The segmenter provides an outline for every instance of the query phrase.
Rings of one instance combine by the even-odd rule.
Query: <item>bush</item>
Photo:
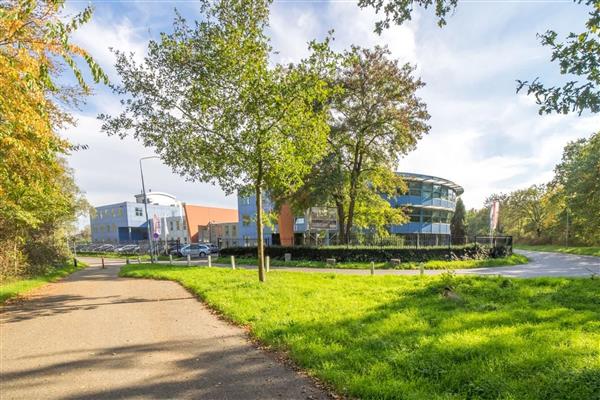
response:
[[[432,260],[460,260],[504,257],[511,253],[510,248],[492,248],[475,244],[461,247],[445,248],[424,248],[420,249],[408,248],[371,248],[351,247],[347,248],[339,247],[290,247],[274,246],[265,248],[265,254],[275,259],[284,259],[284,253],[290,253],[294,260],[324,261],[328,258],[334,258],[339,262],[384,262],[393,259],[400,259],[404,262],[424,262]],[[256,257],[257,247],[233,247],[220,250],[220,256]]]

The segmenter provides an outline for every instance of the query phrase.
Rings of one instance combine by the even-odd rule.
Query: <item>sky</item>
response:
[[[567,143],[580,137],[588,137],[600,127],[600,115],[539,115],[534,99],[516,91],[516,79],[531,80],[537,77],[550,84],[562,82],[557,65],[550,62],[550,50],[541,46],[537,34],[553,28],[562,38],[569,32],[583,31],[588,9],[571,1],[461,1],[445,27],[439,29],[435,16],[429,11],[417,10],[410,22],[387,30],[381,35],[374,34],[374,24],[379,18],[372,9],[359,9],[356,0],[313,1],[309,0],[277,0],[272,4],[268,34],[275,51],[271,62],[294,62],[307,54],[307,42],[313,39],[322,39],[330,30],[334,30],[334,49],[341,51],[354,44],[366,47],[387,45],[396,59],[416,65],[416,73],[427,85],[417,93],[428,105],[431,129],[414,151],[401,160],[397,170],[438,176],[452,180],[465,188],[463,199],[467,208],[479,208],[491,193],[506,192],[549,181]],[[133,200],[133,194],[141,191],[139,157],[154,155],[154,151],[131,138],[110,137],[100,131],[99,113],[114,114],[121,112],[118,100],[105,86],[97,85],[85,104],[72,112],[78,121],[77,126],[67,128],[62,134],[72,141],[89,147],[69,155],[69,164],[74,169],[76,182],[93,206]],[[200,19],[198,2],[157,0],[133,1],[98,0],[90,2],[67,0],[66,15],[72,15],[91,3],[94,8],[93,20],[76,31],[73,41],[88,50],[108,74],[112,82],[119,82],[110,48],[133,52],[138,60],[142,60],[149,40],[158,38],[161,32],[170,32],[176,9],[189,21]],[[170,192],[187,203],[236,208],[237,200],[209,183],[189,182],[174,173],[159,160],[150,159],[143,164],[147,190]]]

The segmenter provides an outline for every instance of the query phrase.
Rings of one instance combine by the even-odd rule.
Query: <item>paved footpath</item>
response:
[[[248,341],[243,330],[218,319],[201,303],[175,282],[117,278],[119,266],[109,264],[105,270],[95,266],[77,272],[60,282],[48,285],[34,293],[31,299],[5,306],[0,313],[0,400],[17,399],[327,399],[327,394],[316,387],[310,380],[275,360],[273,355],[257,349]]]

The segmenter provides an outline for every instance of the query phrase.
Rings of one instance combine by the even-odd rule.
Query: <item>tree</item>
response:
[[[453,11],[459,0],[359,0],[358,4],[360,8],[371,7],[375,8],[376,13],[384,12],[384,19],[376,23],[375,31],[380,34],[384,29],[388,29],[391,23],[399,25],[412,19],[412,12],[417,5],[426,9],[433,6],[435,9],[435,14],[438,19],[438,25],[441,27],[446,24],[446,15]]]
[[[489,234],[489,209],[485,208],[479,209],[471,209],[467,211],[466,216],[466,231],[468,236],[483,236]]]
[[[249,188],[256,194],[259,279],[265,281],[263,261],[263,194],[272,191],[286,193],[298,187],[314,163],[320,159],[325,148],[328,129],[326,100],[331,88],[319,77],[327,75],[323,70],[328,68],[328,43],[311,43],[311,57],[296,65],[269,65],[270,46],[264,30],[268,22],[268,0],[201,0],[202,19],[190,27],[181,16],[176,17],[172,34],[162,33],[159,41],[150,41],[144,64],[137,65],[132,57],[118,51],[116,68],[122,79],[122,85],[112,87],[117,94],[128,95],[122,102],[126,110],[117,116],[102,115],[104,132],[124,136],[130,133],[148,146],[153,146],[166,164],[188,179],[218,183],[226,193]]]
[[[563,153],[562,160],[555,168],[555,177],[552,184],[564,198],[564,204],[570,217],[573,234],[580,243],[596,244],[600,243],[600,131],[587,139],[579,139],[566,145]]]
[[[512,229],[516,229],[519,236],[528,236],[532,235],[539,240],[542,236],[544,225],[547,215],[547,209],[544,204],[545,196],[547,191],[545,185],[534,185],[528,188],[517,190],[510,193],[504,203],[504,224]]]
[[[561,75],[567,75],[576,76],[578,80],[570,80],[559,86],[546,86],[537,78],[530,83],[526,81],[518,81],[518,91],[527,88],[527,94],[534,95],[537,103],[540,107],[539,114],[576,112],[580,115],[587,110],[595,113],[600,112],[600,0],[575,0],[576,3],[584,3],[588,6],[592,6],[586,26],[586,31],[579,33],[570,33],[564,42],[558,41],[558,34],[551,29],[539,36],[543,46],[549,46],[552,50],[551,60],[559,63]]]
[[[80,196],[62,156],[75,148],[57,134],[58,129],[74,121],[63,108],[76,102],[91,92],[74,60],[80,58],[87,64],[95,82],[107,81],[106,76],[86,51],[70,42],[72,33],[91,18],[91,7],[66,22],[61,14],[64,1],[6,1],[0,5],[0,267],[4,276],[22,273],[28,264],[42,264],[56,261],[58,252],[46,252],[47,257],[39,257],[27,250],[35,247],[41,239],[53,246],[62,240],[63,226],[74,218]],[[65,69],[73,72],[79,86],[59,85],[58,78]]]
[[[560,68],[560,72],[564,75],[568,74],[576,76],[577,80],[570,80],[560,86],[545,86],[538,77],[531,82],[518,79],[517,92],[526,89],[528,95],[534,95],[537,103],[540,107],[539,114],[576,112],[580,115],[586,110],[596,113],[600,111],[600,0],[572,0],[578,4],[584,4],[591,7],[586,25],[586,30],[581,33],[570,33],[564,42],[558,41],[558,34],[551,29],[539,36],[542,45],[550,47],[552,51],[551,61],[558,61]],[[442,28],[446,23],[446,16],[452,12],[458,4],[458,0],[358,0],[359,7],[374,7],[377,13],[382,11],[385,16],[383,20],[376,23],[375,31],[380,33],[385,29],[389,28],[391,23],[400,24],[410,20],[415,6],[420,6],[426,9],[435,6],[435,13],[438,18],[438,25]]]
[[[425,84],[421,80],[413,77],[414,68],[409,64],[399,65],[398,61],[389,58],[390,54],[388,48],[376,47],[371,50],[354,46],[339,57],[339,66],[334,81],[342,89],[332,100],[331,129],[328,139],[328,155],[313,171],[308,186],[302,189],[312,194],[301,194],[298,198],[325,201],[336,206],[338,214],[339,236],[343,242],[348,243],[354,226],[376,228],[381,234],[386,224],[402,222],[405,218],[401,209],[394,208],[381,196],[392,197],[405,188],[401,178],[394,172],[400,157],[415,148],[417,141],[430,129],[426,122],[430,118],[425,105],[415,92]]]
[[[464,204],[461,197],[459,197],[456,203],[455,211],[452,217],[450,229],[451,229],[451,234],[453,238],[461,238],[466,236],[466,225],[465,227],[466,212]]]

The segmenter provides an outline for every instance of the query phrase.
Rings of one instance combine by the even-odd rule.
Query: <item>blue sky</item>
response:
[[[558,67],[550,62],[550,51],[540,46],[536,34],[551,28],[563,35],[583,30],[588,10],[569,1],[462,1],[446,27],[439,29],[432,13],[419,10],[410,23],[386,31],[380,36],[373,32],[374,23],[378,18],[373,11],[359,9],[354,1],[279,0],[272,5],[269,33],[275,51],[273,62],[295,61],[306,54],[306,42],[314,38],[322,38],[330,28],[335,31],[334,48],[341,50],[353,44],[364,46],[387,45],[397,59],[417,65],[417,73],[428,85],[419,93],[428,105],[432,129],[415,150],[401,161],[398,169],[448,178],[464,186],[466,207],[480,207],[487,196],[496,192],[505,192],[551,179],[553,167],[560,159],[563,147],[568,141],[588,136],[600,127],[600,115],[559,115],[539,116],[533,98],[515,93],[516,79],[531,79],[538,77],[549,83],[559,82]],[[90,147],[69,157],[77,182],[94,206],[133,199],[132,195],[140,190],[138,158],[154,152],[134,140],[107,136],[101,132],[97,113],[119,113],[119,101],[105,88],[98,86],[86,105],[74,111],[79,124],[63,133],[73,141]],[[149,40],[170,29],[176,7],[190,22],[199,18],[197,1],[149,1],[92,1],[95,11],[92,21],[77,32],[73,40],[89,50],[114,81],[118,81],[109,47],[133,52],[141,60]],[[219,188],[205,183],[187,182],[157,160],[146,161],[147,187],[157,191],[166,191],[189,203],[236,207],[236,198],[225,196]],[[71,14],[83,8],[89,2],[67,1],[67,12]]]

